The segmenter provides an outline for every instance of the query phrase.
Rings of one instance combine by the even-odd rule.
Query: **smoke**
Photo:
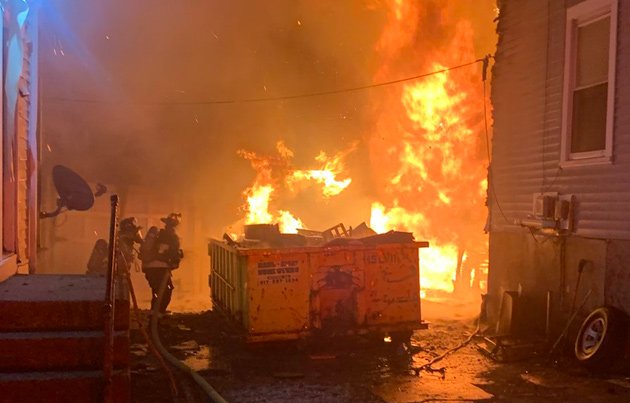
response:
[[[53,0],[42,5],[40,38],[42,175],[57,163],[70,166],[91,182],[103,182],[125,190],[126,198],[134,198],[134,189],[141,189],[155,200],[171,200],[167,205],[196,212],[198,232],[206,236],[220,236],[224,227],[242,218],[243,191],[253,183],[256,174],[236,150],[244,149],[263,155],[273,155],[276,143],[281,140],[294,152],[293,166],[308,167],[321,150],[332,154],[359,140],[359,145],[346,161],[353,184],[333,200],[322,203],[313,190],[300,193],[281,207],[296,212],[309,225],[322,229],[342,221],[352,225],[369,218],[370,203],[381,193],[369,141],[383,111],[379,102],[387,92],[382,88],[338,94],[267,102],[208,103],[217,100],[233,101],[311,93],[360,86],[374,81],[395,79],[428,71],[431,63],[409,63],[403,56],[438,50],[449,40],[448,26],[444,24],[444,8],[451,10],[449,23],[468,20],[481,38],[492,38],[492,0],[468,2],[423,1],[417,18],[408,22],[425,24],[412,30],[417,39],[406,42],[395,54],[385,55],[378,44],[391,7],[385,0],[275,0],[266,2],[236,1],[109,0]],[[477,54],[486,54],[486,39],[476,39]]]
[[[42,139],[53,151],[44,153],[45,164],[64,163],[74,167],[89,179],[108,183],[145,186],[155,190],[155,197],[166,197],[165,193],[177,192],[205,207],[224,224],[236,215],[242,191],[255,175],[235,152],[240,148],[269,153],[277,140],[283,140],[295,151],[297,163],[310,161],[319,150],[341,149],[367,131],[372,118],[368,92],[260,103],[204,104],[204,101],[270,97],[316,92],[365,84],[371,81],[376,62],[373,48],[384,18],[382,10],[366,8],[362,1],[277,1],[269,2],[145,1],[103,0],[84,2],[57,0],[45,5],[42,14],[41,56],[42,85],[44,89]]]

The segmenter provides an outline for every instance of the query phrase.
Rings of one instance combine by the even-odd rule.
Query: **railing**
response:
[[[111,195],[111,207],[110,228],[108,258],[108,268],[106,280],[106,288],[104,308],[104,356],[103,367],[104,389],[104,402],[109,403],[113,403],[113,381],[112,383],[113,371],[114,341],[115,309],[115,294],[114,290],[117,261],[116,257],[117,253],[118,212],[119,199],[117,194]]]

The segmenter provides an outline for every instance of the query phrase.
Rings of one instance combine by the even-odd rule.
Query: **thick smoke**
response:
[[[44,95],[43,139],[54,151],[45,155],[46,161],[65,162],[95,180],[110,183],[126,183],[154,188],[156,198],[171,192],[182,193],[206,208],[217,222],[215,231],[237,214],[242,191],[255,175],[236,153],[239,148],[270,153],[278,140],[283,140],[296,152],[296,164],[309,162],[321,150],[341,149],[368,129],[370,121],[369,93],[362,92],[284,101],[249,103],[204,104],[205,101],[273,97],[356,86],[370,82],[375,64],[373,46],[382,23],[383,13],[366,7],[360,2],[314,2],[276,1],[272,2],[142,1],[103,0],[89,2],[55,1],[46,6],[41,48]]]
[[[194,213],[195,229],[187,232],[203,238],[189,241],[198,256],[205,256],[203,236],[219,237],[226,226],[242,218],[243,190],[251,185],[256,174],[236,150],[243,149],[273,155],[277,141],[282,140],[294,151],[293,165],[308,168],[321,149],[332,154],[359,140],[357,150],[348,156],[347,167],[353,184],[333,201],[315,204],[317,194],[304,192],[282,205],[319,229],[341,222],[353,225],[369,218],[370,204],[379,193],[370,177],[374,172],[366,142],[378,120],[383,88],[272,102],[237,102],[245,99],[304,94],[365,85],[376,79],[388,80],[421,73],[419,66],[393,65],[381,73],[383,56],[376,47],[388,15],[388,2],[379,0],[315,1],[276,0],[267,2],[237,1],[107,0],[53,0],[42,5],[40,44],[42,100],[41,122],[42,175],[46,176],[55,163],[70,166],[90,181],[106,183],[123,193],[127,200],[135,199],[134,188],[167,206]],[[460,2],[453,19],[470,19],[476,35],[478,55],[485,55],[493,34],[492,0]],[[423,1],[423,12],[432,13],[435,26],[417,30],[417,35],[431,34],[415,43],[438,49],[447,35],[439,20],[444,1]],[[42,200],[50,202],[55,193],[45,186]]]

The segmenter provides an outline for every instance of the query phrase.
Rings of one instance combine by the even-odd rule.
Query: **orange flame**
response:
[[[270,223],[273,221],[273,217],[269,212],[269,202],[273,191],[273,187],[269,185],[254,185],[247,193],[247,201],[248,205],[246,221],[247,224],[258,223]]]
[[[245,224],[262,223],[278,223],[281,231],[285,233],[296,233],[299,228],[307,228],[302,220],[287,210],[275,210],[271,207],[274,201],[272,195],[282,194],[281,200],[285,201],[290,198],[282,191],[287,190],[292,194],[296,194],[299,186],[304,187],[311,183],[318,183],[321,187],[322,195],[326,198],[338,195],[346,189],[352,182],[351,178],[340,179],[336,178],[345,170],[344,160],[347,155],[356,149],[356,144],[330,157],[323,150],[314,158],[320,165],[318,169],[302,170],[294,169],[290,163],[295,154],[280,140],[276,145],[277,156],[261,156],[252,151],[239,150],[238,154],[249,161],[252,167],[256,172],[254,183],[244,191],[247,202],[243,209],[246,211]]]
[[[478,67],[471,67],[441,72],[390,90],[383,98],[382,111],[378,119],[376,132],[370,138],[370,153],[377,185],[380,190],[379,202],[372,205],[371,226],[379,232],[395,229],[413,232],[416,237],[430,242],[430,248],[421,250],[421,284],[423,289],[433,289],[452,292],[457,281],[479,281],[478,267],[474,268],[475,275],[462,273],[466,254],[486,243],[486,237],[483,231],[485,216],[486,160],[483,126],[483,103],[481,75]],[[436,7],[437,2],[415,2],[400,0],[388,0],[389,18],[377,47],[384,63],[374,78],[378,80],[406,71],[439,71],[475,60],[472,28],[467,21],[454,22],[454,7],[451,2],[440,2],[441,8]]]
[[[330,158],[324,151],[320,151],[319,155],[314,158],[322,166],[318,169],[304,170],[297,170],[287,177],[287,183],[292,189],[297,182],[306,181],[314,181],[322,186],[322,192],[323,196],[328,198],[339,194],[345,190],[352,182],[351,178],[339,180],[337,176],[345,170],[344,160],[347,155],[356,149],[357,143],[353,143],[347,150],[339,152]]]

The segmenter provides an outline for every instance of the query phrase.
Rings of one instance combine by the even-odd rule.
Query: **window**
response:
[[[565,44],[565,66],[561,163],[571,165],[610,162],[612,158],[615,63],[617,20],[617,0],[586,0],[567,10],[567,18]]]

